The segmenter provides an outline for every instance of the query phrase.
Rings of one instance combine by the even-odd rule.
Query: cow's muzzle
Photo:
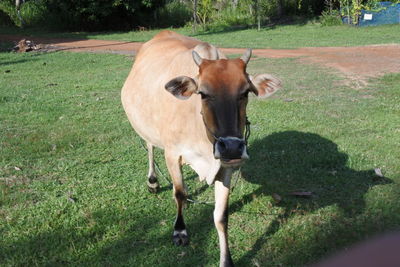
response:
[[[235,137],[219,137],[214,145],[214,157],[221,160],[224,165],[241,165],[245,159],[249,158],[247,151],[246,143],[244,139],[242,139]]]

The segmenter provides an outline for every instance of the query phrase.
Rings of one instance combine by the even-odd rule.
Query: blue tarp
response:
[[[372,11],[362,10],[358,25],[359,26],[375,26],[385,24],[399,24],[400,22],[400,3],[398,4],[394,4],[391,2],[380,2],[378,7],[383,9],[379,11]]]

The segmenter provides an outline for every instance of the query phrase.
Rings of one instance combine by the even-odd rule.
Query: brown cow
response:
[[[189,164],[199,176],[200,180],[215,185],[215,200],[214,221],[218,232],[220,247],[220,266],[234,266],[229,251],[227,236],[228,210],[227,211],[231,176],[234,168],[240,166],[248,157],[244,132],[246,121],[246,109],[249,91],[260,97],[268,97],[280,88],[280,81],[271,75],[263,74],[252,77],[246,73],[246,66],[251,56],[251,49],[238,59],[228,59],[212,45],[169,31],[162,31],[141,47],[132,69],[123,87],[121,97],[124,108],[131,124],[135,130],[147,143],[149,162],[148,184],[150,191],[156,192],[159,186],[154,169],[153,150],[154,146],[164,149],[167,167],[173,182],[173,192],[177,206],[177,215],[174,226],[173,241],[176,245],[187,245],[189,240],[182,214],[186,194],[181,169],[183,163]]]

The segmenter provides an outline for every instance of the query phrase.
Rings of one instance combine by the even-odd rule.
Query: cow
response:
[[[227,238],[228,212],[228,202],[232,172],[248,158],[247,145],[244,135],[247,120],[246,109],[249,92],[261,98],[269,97],[281,87],[280,79],[268,74],[261,74],[253,77],[245,71],[251,56],[251,49],[247,50],[241,58],[229,59],[213,45],[169,31],[162,31],[141,46],[131,70],[122,88],[121,98],[124,109],[133,128],[146,143],[148,152],[149,168],[147,183],[150,192],[157,192],[159,185],[154,167],[153,147],[163,148],[166,163],[173,185],[173,195],[175,199],[177,210],[172,239],[176,245],[188,245],[189,239],[183,216],[183,209],[187,196],[181,170],[182,164],[188,164],[199,175],[199,179],[215,186],[215,196],[214,223],[219,237],[220,257],[220,266],[233,266]]]

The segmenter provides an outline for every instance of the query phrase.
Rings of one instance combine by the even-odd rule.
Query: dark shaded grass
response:
[[[358,171],[347,167],[348,155],[338,151],[337,145],[331,141],[316,134],[294,131],[277,132],[252,144],[251,156],[258,161],[252,161],[243,168],[243,176],[247,182],[259,184],[260,188],[242,197],[242,201],[249,202],[260,196],[269,196],[275,193],[279,194],[284,200],[276,205],[281,208],[280,214],[273,219],[263,236],[258,239],[250,251],[243,256],[238,263],[244,264],[251,259],[258,256],[261,265],[270,264],[299,265],[299,259],[304,258],[308,253],[322,256],[336,247],[342,247],[364,238],[369,231],[378,232],[386,230],[376,223],[381,219],[370,221],[366,218],[358,218],[364,216],[366,212],[366,204],[363,196],[372,188],[387,185],[389,189],[393,187],[391,179],[376,176],[374,170]],[[301,192],[303,191],[312,192],[312,198],[300,198],[290,195],[290,192]],[[279,240],[268,240],[272,237],[278,235],[280,231],[289,231]],[[390,218],[396,209],[393,205],[384,215]],[[264,253],[264,248],[280,250],[280,253]],[[329,219],[324,216],[323,211],[333,209]],[[275,243],[276,248],[268,247],[267,243]],[[392,227],[397,227],[399,222],[397,217]],[[233,211],[237,209],[236,203],[232,205]],[[392,197],[396,197],[400,191],[396,191]],[[295,229],[305,227],[309,230],[300,234],[306,229]],[[261,165],[259,161],[269,163]]]

